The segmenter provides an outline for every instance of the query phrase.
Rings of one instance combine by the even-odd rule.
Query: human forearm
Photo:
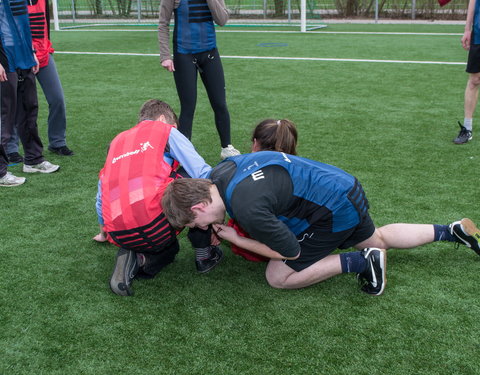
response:
[[[159,16],[158,37],[160,53],[160,60],[164,61],[171,58],[169,35],[170,20],[174,9],[174,0],[162,0],[160,7]]]
[[[293,257],[287,257],[272,249],[266,245],[256,240],[249,238],[240,236],[234,229],[225,225],[215,224],[213,227],[218,237],[222,238],[239,247],[250,251],[255,253],[272,259],[283,260],[288,259],[286,260],[297,259],[299,254]]]

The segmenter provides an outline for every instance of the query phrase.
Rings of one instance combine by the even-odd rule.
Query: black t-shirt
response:
[[[233,191],[231,201],[231,208],[234,218],[245,231],[254,239],[266,245],[286,257],[295,257],[300,251],[300,246],[295,235],[278,217],[287,217],[295,208],[297,200],[293,195],[293,184],[289,174],[282,166],[273,165],[262,168],[263,178],[259,179],[254,179],[250,176],[239,182]],[[236,170],[235,163],[227,161],[214,168],[210,176],[217,187],[224,202],[226,189]]]

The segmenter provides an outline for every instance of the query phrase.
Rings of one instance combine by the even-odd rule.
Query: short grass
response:
[[[53,32],[56,60],[66,94],[68,110],[68,144],[77,154],[66,159],[46,152],[48,159],[61,165],[61,171],[50,176],[31,175],[23,187],[1,190],[0,335],[0,374],[427,374],[479,374],[477,359],[480,348],[478,286],[480,282],[480,259],[470,250],[447,243],[435,243],[413,250],[390,250],[386,294],[375,299],[358,291],[353,275],[343,275],[303,290],[289,291],[271,289],[264,280],[264,264],[251,263],[233,255],[224,243],[224,263],[207,275],[196,274],[193,252],[182,234],[182,250],[175,261],[153,280],[134,282],[135,297],[122,298],[110,293],[108,282],[117,250],[113,246],[94,243],[91,239],[97,230],[94,202],[98,170],[103,166],[107,146],[115,134],[135,124],[139,107],[147,98],[160,98],[179,108],[172,76],[161,68],[157,57],[136,56],[60,54],[64,51],[157,53],[156,31],[127,33],[121,30],[104,32]],[[357,176],[366,189],[377,226],[392,222],[447,223],[467,215],[478,222],[480,146],[477,139],[462,147],[451,143],[458,131],[456,121],[463,118],[463,93],[467,77],[463,65],[380,63],[376,62],[266,60],[223,58],[234,145],[247,153],[251,128],[264,117],[288,118],[296,122],[300,131],[299,152],[304,156],[334,164]],[[461,62],[466,60],[457,35],[397,35],[218,33],[219,48],[223,56],[261,56]],[[212,166],[219,161],[219,146],[210,106],[201,85],[192,142]],[[325,31],[407,31],[461,33],[462,26],[330,25]],[[39,126],[45,141],[46,106],[41,93]],[[283,47],[259,47],[260,43],[284,43]],[[18,165],[10,171],[23,175]]]

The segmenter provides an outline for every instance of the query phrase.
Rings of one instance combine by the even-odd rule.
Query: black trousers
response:
[[[42,155],[43,149],[43,145],[40,139],[37,126],[38,104],[35,76],[31,70],[20,70],[12,73],[7,73],[8,80],[1,83],[1,143],[4,149],[7,150],[7,144],[13,131],[14,126],[17,126],[17,130],[24,149],[24,162],[27,166],[41,163],[44,159]],[[1,174],[1,165],[0,167],[0,176]]]
[[[223,68],[219,54],[217,49],[196,54],[186,54],[174,53],[174,64],[175,68],[174,75],[175,83],[181,106],[178,130],[188,138],[191,139],[192,133],[192,126],[197,98],[197,72],[199,73],[207,93],[210,103],[215,115],[215,122],[218,134],[219,134],[222,148],[231,143],[230,124],[230,117],[226,101],[225,81]]]

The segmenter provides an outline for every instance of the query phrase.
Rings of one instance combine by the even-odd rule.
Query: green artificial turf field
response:
[[[69,146],[77,155],[64,158],[45,152],[49,161],[61,164],[60,172],[50,175],[28,175],[25,186],[1,190],[0,227],[0,374],[8,374],[190,374],[357,374],[478,374],[480,258],[471,250],[448,243],[435,243],[413,250],[390,250],[388,257],[388,283],[384,295],[376,298],[360,292],[353,275],[342,275],[303,290],[276,290],[269,287],[264,278],[265,264],[250,263],[232,254],[227,243],[221,245],[226,255],[221,265],[205,276],[195,273],[194,254],[182,233],[182,249],[176,260],[153,280],[134,281],[135,297],[122,298],[110,292],[108,284],[117,248],[91,241],[98,229],[94,205],[98,171],[102,167],[109,142],[119,132],[135,124],[140,105],[149,98],[163,99],[180,111],[172,75],[160,67],[155,29],[98,31],[93,28],[52,33],[56,61],[67,100]],[[289,118],[299,126],[299,155],[336,165],[355,175],[362,182],[370,201],[372,218],[378,226],[393,222],[432,223],[446,224],[467,216],[480,223],[479,206],[480,148],[476,132],[471,143],[458,147],[451,142],[458,132],[457,120],[462,120],[466,52],[459,46],[463,26],[431,25],[331,25],[317,33],[256,32],[252,29],[232,28],[218,34],[218,45],[223,58],[234,145],[243,152],[249,152],[251,130],[262,118]],[[201,155],[213,166],[219,161],[220,147],[207,97],[200,83],[192,141]],[[46,103],[39,88],[40,107],[39,126],[46,146]],[[23,176],[20,165],[9,170]],[[385,33],[351,34],[364,31]]]

